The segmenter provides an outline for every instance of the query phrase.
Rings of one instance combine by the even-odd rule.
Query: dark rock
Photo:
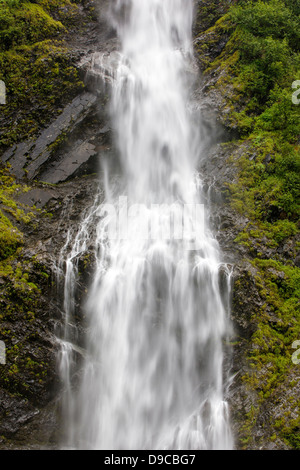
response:
[[[30,206],[34,206],[40,209],[44,208],[47,203],[54,197],[55,193],[56,192],[50,189],[52,188],[38,187],[33,187],[33,188],[28,191],[28,192],[21,194],[18,198],[18,199],[22,204]]]
[[[97,155],[96,147],[88,142],[84,142],[76,146],[75,152],[70,152],[63,156],[61,160],[53,163],[51,168],[42,173],[41,180],[50,183],[57,183],[65,181],[72,177],[76,177],[77,175],[84,174],[83,168],[85,164],[88,167],[90,160]],[[94,167],[94,173],[98,169],[96,164],[91,166]]]
[[[18,314],[4,320],[6,330],[13,329],[14,335],[8,346],[23,345],[20,359],[28,358],[38,364],[47,363],[46,377],[43,381],[28,368],[23,368],[9,385],[4,380],[0,386],[0,449],[46,449],[59,447],[62,428],[60,406],[62,392],[57,369],[57,360],[59,348],[58,335],[64,316],[62,310],[62,287],[58,273],[63,274],[66,265],[60,262],[61,253],[70,250],[74,235],[87,208],[91,207],[99,190],[99,177],[91,174],[98,172],[100,161],[105,158],[114,163],[116,152],[112,143],[112,127],[106,110],[106,97],[113,74],[113,67],[118,58],[115,32],[105,19],[97,23],[86,18],[83,5],[82,17],[91,22],[86,38],[74,31],[66,39],[66,44],[77,59],[79,68],[88,90],[69,103],[53,123],[42,131],[36,140],[15,145],[4,153],[2,160],[12,165],[12,171],[20,178],[28,178],[33,188],[27,193],[19,196],[20,202],[43,209],[49,214],[39,219],[38,226],[25,229],[25,243],[19,263],[26,262],[30,273],[41,289],[41,294],[35,313],[36,317],[32,323]],[[236,134],[226,128],[228,110],[222,108],[223,98],[213,85],[220,76],[207,75],[196,83],[194,94],[199,103],[194,115],[199,121],[204,142],[199,167],[205,189],[205,202],[211,215],[210,220],[222,250],[223,262],[232,268],[232,293],[230,318],[232,323],[232,347],[226,347],[231,368],[232,381],[227,395],[230,405],[234,433],[238,448],[242,428],[248,413],[258,406],[259,397],[256,392],[247,388],[242,378],[249,370],[247,354],[251,348],[251,339],[257,327],[252,317],[261,309],[263,302],[256,284],[254,268],[248,260],[257,248],[252,246],[252,252],[235,242],[236,236],[250,223],[246,217],[235,212],[231,207],[229,185],[237,180],[237,171],[232,163],[228,164],[229,158],[236,160],[247,151],[246,145],[234,141]],[[289,373],[269,401],[264,406],[254,427],[254,441],[251,448],[284,449],[289,447],[281,440],[270,441],[274,421],[290,411],[289,403],[299,392],[299,382],[294,371]],[[206,31],[228,8],[233,1],[200,0],[195,2],[198,9],[194,30],[196,48],[209,42],[201,63],[216,58],[225,47],[228,37],[215,35]],[[85,324],[83,305],[94,267],[94,248],[91,233],[91,243],[86,252],[76,258],[77,274],[75,293],[75,312],[74,337],[78,343],[75,353],[78,362],[84,352],[82,348]],[[296,266],[300,266],[300,255],[295,256],[295,246],[281,245],[281,253],[293,260]],[[227,281],[228,272],[224,269],[219,271],[221,288]],[[278,323],[277,315],[267,311],[268,321],[274,325]],[[5,289],[7,280],[0,278],[0,290]],[[99,8],[103,9],[110,3],[106,0],[99,3]],[[91,68],[91,61],[99,59],[98,67]],[[44,281],[36,262],[44,269]],[[272,157],[268,155],[264,163],[268,166]],[[278,282],[283,280],[282,275],[276,271]],[[1,306],[6,307],[6,300],[3,295]],[[255,161],[255,153],[248,155]],[[11,377],[8,370],[4,379]],[[270,257],[274,252],[263,253]]]
[[[17,145],[13,150],[9,150],[3,154],[2,159],[10,163],[12,173],[19,178],[23,178],[25,174],[29,180],[36,178],[44,164],[49,161],[53,153],[53,147],[59,138],[72,131],[81,121],[84,118],[96,101],[96,96],[89,93],[84,93],[73,100],[50,126],[43,131],[36,141],[32,142],[27,142]]]

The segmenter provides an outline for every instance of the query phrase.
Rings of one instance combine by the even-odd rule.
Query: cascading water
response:
[[[111,106],[122,170],[122,180],[114,188],[108,180],[104,202],[93,207],[81,226],[71,251],[66,260],[65,301],[66,325],[61,357],[61,372],[66,384],[66,416],[69,432],[67,445],[77,448],[97,449],[232,449],[232,442],[227,405],[224,399],[223,342],[228,332],[228,312],[220,284],[221,261],[218,245],[209,228],[203,206],[204,202],[200,178],[194,173],[201,147],[201,135],[191,116],[188,72],[192,51],[191,33],[193,0],[118,0],[113,3],[112,15],[121,43],[120,60],[113,80]],[[84,252],[89,241],[89,229],[98,218],[95,246],[96,267],[85,310],[89,320],[80,385],[74,393],[70,381],[71,357],[75,347],[71,339],[74,282],[78,255]]]

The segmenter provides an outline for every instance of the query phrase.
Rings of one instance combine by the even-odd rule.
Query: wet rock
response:
[[[44,208],[49,201],[54,197],[55,197],[55,191],[50,188],[40,187],[32,187],[30,190],[25,193],[22,193],[18,198],[19,201],[23,204],[29,206],[34,206],[40,209]]]
[[[76,232],[86,209],[91,206],[98,191],[99,183],[98,177],[90,176],[53,186],[37,183],[30,192],[24,195],[31,204],[36,204],[39,199],[40,204],[46,212],[40,218],[36,227],[25,232],[24,237],[25,246],[15,264],[26,268],[28,280],[39,287],[40,293],[30,299],[25,293],[12,291],[12,301],[7,298],[8,281],[4,278],[0,286],[2,320],[1,321],[1,332],[7,335],[0,340],[5,340],[7,351],[7,364],[0,366],[0,449],[50,449],[58,446],[61,429],[59,406],[62,390],[58,372],[59,344],[60,326],[64,320],[61,309],[62,293],[57,279],[60,254],[63,247],[67,252],[71,247],[72,237]],[[83,343],[85,319],[81,308],[86,294],[86,290],[93,268],[93,246],[78,261],[78,280],[76,292],[76,320],[78,324],[76,331],[77,342]],[[67,245],[68,233],[71,234],[70,246]],[[7,315],[3,315],[9,306],[11,310]],[[15,309],[13,303],[17,301]],[[15,297],[20,294],[20,298]]]
[[[68,153],[63,156],[58,162],[54,162],[49,169],[42,173],[40,177],[42,181],[55,184],[61,182],[65,181],[80,174],[85,173],[84,166],[87,168],[90,166],[95,169],[95,173],[97,169],[97,164],[91,164],[92,157],[97,157],[97,152],[95,146],[88,142],[85,142],[76,144],[74,151]]]
[[[63,109],[48,127],[41,130],[37,138],[13,146],[1,156],[2,161],[10,164],[12,172],[21,180],[29,182],[31,190],[19,194],[18,199],[23,204],[43,209],[32,225],[21,227],[24,235],[24,245],[12,262],[10,277],[0,276],[1,340],[5,341],[7,363],[0,368],[0,449],[48,449],[57,447],[62,426],[60,421],[59,404],[62,391],[58,370],[60,324],[64,321],[61,301],[62,293],[58,282],[60,253],[63,248],[67,252],[71,245],[67,239],[75,234],[85,210],[91,206],[99,189],[99,160],[112,156],[111,129],[106,108],[106,96],[90,86]],[[91,27],[84,37],[75,29],[66,36],[66,45],[75,61],[81,61],[82,55],[99,49],[99,42],[107,52],[115,43],[115,36],[106,22],[90,19],[91,11],[80,5],[83,21],[91,22]],[[84,321],[80,305],[84,297],[93,262],[91,255],[89,259],[79,259],[80,273],[76,301],[78,305],[78,323]],[[109,2],[101,1],[96,4],[100,9]],[[86,72],[82,69],[80,73],[84,76]],[[17,271],[19,278],[13,277]],[[22,275],[23,282],[18,283]],[[97,176],[90,175],[97,172]]]
[[[8,393],[0,391],[0,427],[1,431],[0,444],[0,449],[5,450],[48,450],[57,448],[57,442],[59,433],[59,429],[57,416],[58,404],[54,401],[49,403],[46,407],[42,409],[35,407],[26,400],[21,400]]]
[[[75,98],[60,115],[36,140],[19,144],[6,151],[1,159],[11,164],[13,172],[20,178],[27,177],[33,188],[19,197],[23,203],[45,209],[49,216],[40,219],[38,226],[25,232],[25,244],[20,262],[27,262],[29,271],[41,288],[41,302],[35,307],[36,319],[16,317],[6,319],[5,328],[13,330],[14,335],[9,346],[24,345],[20,358],[28,358],[35,363],[47,362],[47,379],[43,381],[27,367],[18,375],[14,367],[3,378],[14,378],[10,384],[0,383],[0,448],[38,448],[54,448],[58,446],[61,427],[59,408],[61,393],[56,359],[59,345],[54,334],[64,317],[61,311],[62,290],[59,282],[53,287],[57,280],[56,275],[65,266],[58,266],[62,250],[68,251],[85,210],[90,207],[99,188],[98,176],[90,176],[99,169],[99,162],[106,157],[111,162],[115,156],[106,106],[107,87],[102,82],[104,73],[106,83],[111,81],[118,56],[115,52],[117,45],[114,31],[105,21],[91,24],[88,37],[83,37],[75,31],[67,45],[78,58],[88,91]],[[241,379],[249,370],[246,356],[251,347],[251,339],[256,327],[252,316],[262,308],[262,301],[256,285],[254,268],[247,260],[250,251],[234,242],[249,220],[231,209],[228,185],[236,180],[236,169],[227,161],[234,153],[236,160],[245,150],[234,139],[234,135],[226,129],[226,110],[222,109],[222,96],[213,86],[219,76],[208,75],[200,78],[195,93],[199,103],[196,113],[202,114],[203,138],[218,126],[218,131],[207,141],[199,167],[206,190],[206,203],[210,210],[211,222],[222,250],[223,261],[233,266],[231,319],[233,328],[231,365],[232,383],[228,393],[234,430],[238,441],[247,414],[257,406],[259,396],[248,389]],[[293,372],[288,376],[262,411],[254,429],[257,439],[252,447],[261,446],[265,449],[288,448],[281,440],[269,441],[272,422],[290,411],[289,402],[299,394],[299,381]],[[220,37],[211,32],[204,33],[226,10],[232,1],[216,2],[212,0],[195,1],[199,8],[195,28],[197,48],[209,42],[201,61],[212,60],[225,48],[226,36]],[[77,258],[78,276],[75,298],[76,334],[83,338],[85,317],[82,307],[94,267],[93,248],[92,243],[86,253]],[[99,73],[91,72],[90,65],[101,43],[102,59],[99,63]],[[282,246],[282,254],[288,253],[296,266],[300,266],[300,255],[294,256],[294,247]],[[43,267],[44,282],[37,272],[36,261]],[[223,270],[220,274],[221,283],[227,282],[226,274]],[[275,324],[279,319],[269,313],[269,321]],[[5,280],[0,277],[0,291],[6,287]],[[99,4],[101,9],[110,2],[106,1]],[[0,307],[7,307],[3,296]],[[267,155],[265,165],[269,165],[270,159]],[[252,153],[249,158],[256,159]],[[42,182],[52,183],[45,186]]]
[[[195,8],[194,33],[196,35],[207,30],[214,25],[217,20],[227,12],[229,7],[234,3],[234,0],[224,0],[221,2],[214,0],[195,0]]]
[[[96,101],[96,96],[90,93],[84,93],[73,100],[64,110],[52,124],[43,131],[36,141],[32,142],[26,142],[16,146],[13,150],[11,148],[2,155],[2,159],[10,164],[12,173],[19,178],[23,178],[26,174],[27,178],[31,180],[37,177],[43,166],[51,157],[55,149],[55,144],[64,134],[72,132],[89,111]]]
[[[294,262],[295,266],[300,267],[300,254],[298,254],[295,259]]]

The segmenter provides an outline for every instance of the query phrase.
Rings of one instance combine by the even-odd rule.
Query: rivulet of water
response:
[[[201,131],[192,118],[190,91],[190,69],[193,55],[191,35],[193,12],[193,0],[114,0],[111,9],[111,17],[119,36],[121,48],[112,83],[111,114],[116,132],[116,141],[122,172],[119,184],[113,186],[107,177],[105,202],[93,207],[81,226],[70,253],[66,258],[65,295],[66,330],[62,341],[61,370],[67,389],[66,419],[69,431],[67,445],[80,449],[231,449],[233,445],[227,404],[224,398],[224,360],[223,343],[229,330],[227,302],[230,282],[220,284],[221,267],[224,271],[218,244],[209,227],[200,178],[195,171],[201,148]],[[95,241],[95,271],[84,310],[88,320],[80,379],[74,390],[70,381],[71,353],[74,349],[69,333],[78,254],[85,253],[91,226],[97,220]]]

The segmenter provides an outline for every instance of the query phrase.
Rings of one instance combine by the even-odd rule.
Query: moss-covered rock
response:
[[[57,193],[49,185],[26,182],[26,173],[17,178],[4,157],[0,170],[0,339],[5,345],[5,364],[0,364],[0,447],[5,449],[14,448],[40,448],[52,446],[51,437],[57,425],[55,397],[59,389],[57,366],[58,341],[54,335],[56,322],[61,319],[54,290],[53,265],[60,249],[65,241],[64,237],[67,228],[56,220],[54,224],[49,211],[44,209],[46,202],[54,202],[53,212],[60,211]],[[81,38],[87,23],[96,23],[92,12],[93,2],[47,0],[33,1],[11,0],[0,3],[0,79],[6,83],[6,105],[0,105],[0,155],[7,148],[24,141],[35,143],[35,137],[42,135],[42,131],[79,95],[79,105],[83,86],[77,65],[80,53],[69,47],[64,41],[73,37]],[[52,153],[58,149],[59,138],[63,137],[62,131],[57,140],[57,148],[51,148]],[[70,189],[71,194],[76,194],[77,184]],[[52,233],[51,249],[47,246]],[[13,154],[18,145],[12,147]]]
[[[231,398],[234,430],[238,447],[248,449],[299,449],[299,402],[297,398],[297,365],[292,362],[292,343],[300,339],[299,322],[299,206],[300,182],[299,161],[300,107],[292,102],[292,82],[299,78],[299,17],[295,12],[297,8],[296,2],[273,0],[268,1],[239,2],[207,29],[201,27],[195,41],[195,47],[203,74],[203,97],[217,110],[219,118],[226,127],[237,132],[235,139],[224,153],[223,161],[219,163],[217,188],[227,187],[226,203],[230,205],[230,221],[236,225],[220,230],[219,238],[226,247],[231,245],[226,239],[235,237],[231,244],[236,262],[233,289],[232,317],[237,338],[233,349],[233,372],[235,376]],[[219,169],[230,167],[230,178],[225,178],[226,172]]]
[[[0,16],[3,20],[0,27],[0,79],[6,83],[6,105],[1,107],[0,124],[0,153],[13,144],[37,135],[43,127],[61,111],[62,107],[72,99],[84,86],[79,76],[74,58],[63,45],[64,36],[68,33],[65,24],[69,25],[78,19],[78,7],[68,0],[61,2],[54,0],[36,2],[22,1],[0,2]]]

